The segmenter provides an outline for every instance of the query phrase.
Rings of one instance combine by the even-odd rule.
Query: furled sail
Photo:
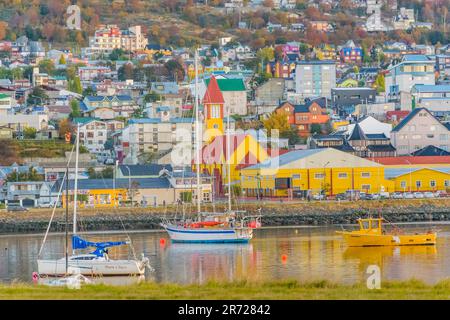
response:
[[[74,235],[73,237],[72,235],[72,246],[73,250],[78,249],[84,249],[89,247],[93,247],[97,249],[92,253],[98,256],[102,256],[104,253],[106,248],[110,247],[124,245],[128,243],[124,241],[119,241],[113,242],[114,241],[105,242],[93,242],[85,240],[78,236]]]

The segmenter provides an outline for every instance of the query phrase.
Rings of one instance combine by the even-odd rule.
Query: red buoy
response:
[[[288,255],[285,254],[281,255],[281,260],[283,264],[286,264],[287,260],[287,256]]]

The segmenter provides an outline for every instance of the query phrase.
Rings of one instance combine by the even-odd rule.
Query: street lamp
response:
[[[406,159],[404,160],[410,165],[409,176],[410,177],[409,192],[413,191],[412,190],[412,167],[411,167],[412,165],[410,161]]]
[[[129,190],[131,202],[131,207],[133,207],[133,196],[131,190],[131,172],[129,166],[125,166],[128,170],[129,176],[128,174],[129,182]]]
[[[322,189],[325,190],[326,178],[326,171],[325,167],[331,162],[329,160],[323,167],[323,186],[321,186],[321,189],[320,194],[322,194]]]

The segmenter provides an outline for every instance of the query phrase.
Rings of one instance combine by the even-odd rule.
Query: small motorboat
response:
[[[422,245],[435,245],[436,243],[437,233],[432,231],[421,233],[406,233],[402,230],[396,227],[394,230],[387,232],[383,227],[384,218],[372,218],[362,219],[358,219],[359,230],[353,231],[335,231],[344,237],[344,239],[350,247],[381,246],[399,246]]]

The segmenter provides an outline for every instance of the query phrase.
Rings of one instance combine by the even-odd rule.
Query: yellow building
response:
[[[325,193],[331,196],[351,190],[359,190],[369,193],[394,192],[394,182],[384,178],[384,167],[377,163],[331,148],[292,151],[277,157],[269,159],[262,163],[241,169],[241,185],[247,196],[255,196],[260,193],[266,196],[292,197],[295,192],[309,192],[313,194]]]
[[[410,166],[409,168],[395,169],[386,169],[386,175],[390,180],[394,182],[396,192],[404,192],[443,191],[450,190],[450,172],[449,168],[419,168]]]

